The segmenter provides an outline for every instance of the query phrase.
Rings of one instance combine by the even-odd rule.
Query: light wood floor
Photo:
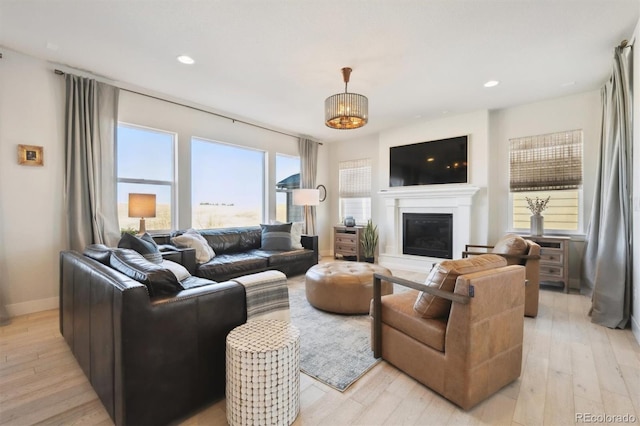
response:
[[[523,372],[520,379],[468,412],[464,412],[385,362],[381,362],[343,394],[303,374],[301,378],[301,412],[293,425],[470,425],[481,424],[504,425],[555,425],[588,423],[576,418],[581,413],[596,415],[626,415],[635,417],[635,424],[640,424],[640,348],[629,330],[612,330],[591,324],[587,315],[589,300],[581,295],[542,290],[540,313],[536,319],[525,319]],[[58,310],[53,310],[14,318],[10,325],[0,328],[0,425],[23,425],[40,424],[55,425],[108,425],[112,423],[58,331]],[[226,425],[224,399],[183,421],[183,425]],[[425,275],[393,271],[397,275],[422,281]],[[290,286],[302,286],[300,277],[290,279]]]

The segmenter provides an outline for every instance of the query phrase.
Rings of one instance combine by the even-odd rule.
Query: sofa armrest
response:
[[[447,299],[453,302],[464,304],[469,304],[473,293],[469,288],[469,295],[457,294],[445,291],[416,282],[393,276],[388,276],[376,273],[373,274],[373,325],[374,357],[379,359],[382,355],[382,324],[381,311],[382,305],[381,296],[381,282],[385,281],[400,285]]]
[[[313,250],[315,254],[315,258],[318,259],[319,257],[319,247],[318,236],[316,235],[302,235],[301,238],[301,243],[304,249]]]
[[[180,248],[174,247],[174,249],[166,251],[161,251],[162,258],[168,260],[181,264],[188,270],[190,274],[194,275],[196,271],[196,267],[195,248]]]

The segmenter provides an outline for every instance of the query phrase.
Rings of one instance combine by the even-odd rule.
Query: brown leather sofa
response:
[[[373,348],[375,357],[381,357],[429,388],[466,410],[474,406],[520,376],[522,359],[524,294],[525,271],[523,266],[503,266],[457,276],[453,292],[391,276],[374,275],[374,298],[372,302]],[[437,296],[438,300],[452,303],[447,316],[435,318],[425,318],[413,308],[419,295],[418,291]],[[382,280],[408,287],[412,290],[385,296],[380,294]]]
[[[60,254],[60,330],[78,362],[116,425],[162,425],[174,422],[216,399],[225,396],[225,339],[230,330],[246,321],[247,313],[244,286],[234,282],[217,283],[191,276],[181,284],[187,288],[172,295],[158,295],[150,298],[148,287],[109,266],[110,250],[103,250],[91,258],[77,252],[65,251]]]
[[[525,308],[524,315],[530,317],[536,317],[538,312],[539,304],[540,278],[540,246],[535,242],[520,237],[513,234],[507,234],[497,242],[495,246],[485,245],[466,245],[462,255],[463,258],[488,253],[498,254],[506,259],[508,265],[525,265],[527,283],[525,289]]]

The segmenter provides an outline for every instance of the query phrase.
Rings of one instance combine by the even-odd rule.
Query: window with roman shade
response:
[[[339,214],[342,221],[346,217],[351,216],[355,219],[357,224],[366,224],[371,217],[371,191],[372,169],[370,159],[353,160],[339,162]]]
[[[510,139],[510,188],[513,210],[512,225],[513,229],[529,229],[531,213],[527,205],[526,197],[544,199],[550,196],[550,200],[543,214],[545,218],[545,229],[561,231],[580,231],[580,206],[583,177],[583,146],[581,129],[561,132]]]

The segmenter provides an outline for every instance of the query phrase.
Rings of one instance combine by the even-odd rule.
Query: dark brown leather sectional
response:
[[[200,277],[199,287],[183,290],[174,295],[151,298],[145,285],[96,260],[76,252],[66,251],[60,255],[60,326],[61,332],[81,367],[112,418],[117,425],[158,425],[167,424],[188,415],[198,408],[225,395],[225,338],[231,329],[246,322],[246,302],[244,287],[236,282],[206,283]]]
[[[193,275],[217,281],[224,281],[240,276],[268,270],[278,270],[289,276],[305,273],[312,266],[318,263],[318,237],[303,235],[301,241],[303,248],[286,251],[265,250],[261,249],[262,229],[258,226],[253,227],[242,227],[198,230],[215,252],[215,256],[208,262],[201,264],[195,264],[195,252],[191,250],[183,251],[183,259],[178,259]],[[154,238],[159,244],[171,244],[171,236]],[[180,235],[185,231],[177,231],[172,236]]]
[[[99,245],[88,246],[84,254],[65,250],[60,256],[60,330],[81,367],[116,425],[162,425],[176,422],[203,406],[223,396],[225,391],[225,339],[230,330],[246,322],[247,314],[245,290],[242,285],[229,279],[271,269],[279,270],[288,275],[303,273],[318,260],[317,237],[302,236],[303,249],[287,251],[261,251],[261,227],[200,230],[217,255],[206,264],[196,264],[194,249],[170,249],[162,253],[163,258],[183,264],[193,276],[180,282],[168,271],[149,263],[139,254],[127,249],[113,249]],[[159,243],[169,243],[168,238],[159,238]]]

